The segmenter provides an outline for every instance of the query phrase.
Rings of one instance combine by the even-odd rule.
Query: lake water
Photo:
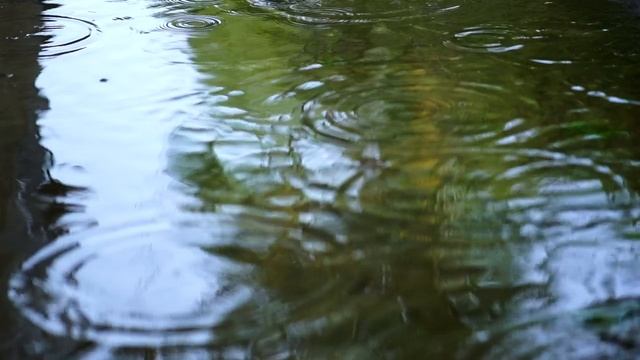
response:
[[[0,129],[2,177],[0,222],[3,293],[0,350],[3,358],[66,359],[377,359],[630,359],[640,356],[640,110],[640,14],[632,4],[601,0],[127,0],[56,0],[42,5],[0,1],[0,89],[3,95]]]

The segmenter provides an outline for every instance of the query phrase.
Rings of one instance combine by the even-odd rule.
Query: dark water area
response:
[[[10,359],[432,359],[634,359],[640,357],[640,148],[636,143],[640,130],[640,19],[637,2],[604,1],[336,0],[164,0],[19,2],[0,0],[0,291],[0,357]]]

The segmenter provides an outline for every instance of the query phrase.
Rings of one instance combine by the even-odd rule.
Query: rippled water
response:
[[[40,27],[28,35],[42,40],[39,55],[42,70],[35,84],[48,100],[48,110],[38,112],[39,143],[50,152],[51,162],[43,164],[47,179],[35,195],[47,220],[48,243],[29,253],[10,272],[7,294],[22,322],[16,338],[1,346],[16,357],[139,358],[482,358],[493,359],[602,358],[631,359],[640,354],[640,201],[640,151],[635,141],[640,106],[640,18],[632,4],[608,1],[326,0],[155,0],[62,2],[42,13]]]
[[[94,34],[100,31],[96,25],[89,21],[58,15],[42,15],[43,28],[40,35],[51,35],[51,37],[43,43],[40,57],[52,57],[74,52],[84,49],[89,40],[95,37]]]

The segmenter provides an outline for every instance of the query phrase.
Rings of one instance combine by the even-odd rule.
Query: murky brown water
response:
[[[43,10],[35,3],[29,12],[6,0],[1,3],[0,89],[4,95],[0,142],[4,150],[1,196],[7,210],[0,213],[5,300],[0,347],[5,358],[155,359],[344,358],[631,359],[640,355],[640,200],[640,149],[635,142],[640,132],[640,17],[634,4],[608,1],[332,0],[206,0],[56,1]]]

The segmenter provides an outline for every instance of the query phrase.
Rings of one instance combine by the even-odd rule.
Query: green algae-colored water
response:
[[[36,97],[48,102],[46,109],[30,108],[37,121],[37,142],[46,154],[39,187],[19,199],[45,235],[35,245],[33,231],[21,235],[22,250],[10,250],[12,265],[5,265],[8,321],[3,330],[2,352],[14,358],[149,359],[550,359],[633,358],[640,355],[640,146],[640,16],[634,4],[602,0],[577,1],[465,0],[261,0],[63,1],[43,12],[38,30],[13,41],[40,38]],[[2,175],[11,181],[21,181],[20,175]]]

